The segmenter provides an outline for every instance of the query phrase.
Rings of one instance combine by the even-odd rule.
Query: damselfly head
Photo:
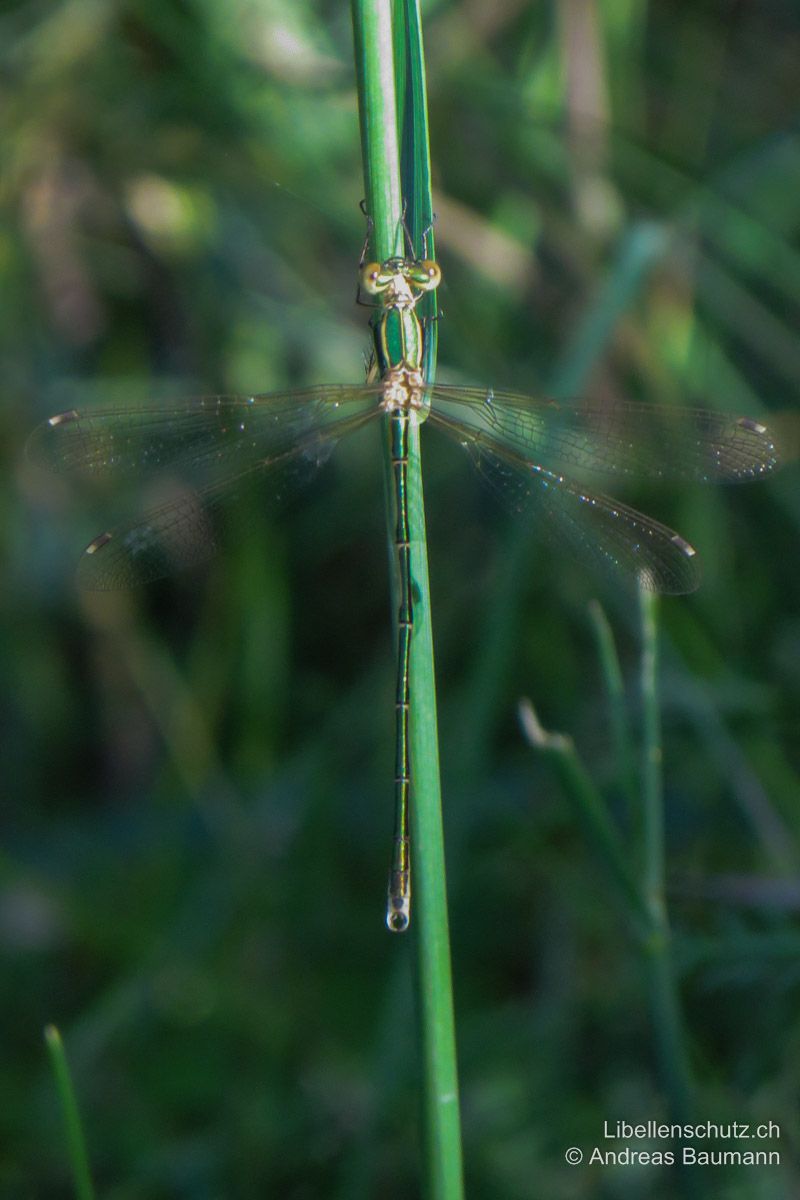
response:
[[[405,295],[406,299],[410,296],[434,290],[441,281],[441,270],[437,263],[432,260],[420,260],[392,257],[380,263],[376,262],[365,263],[360,272],[360,284],[364,291],[371,295]]]

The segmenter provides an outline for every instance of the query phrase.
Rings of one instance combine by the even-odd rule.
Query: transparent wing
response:
[[[33,431],[27,446],[29,459],[57,473],[76,473],[105,478],[148,473],[173,466],[186,478],[221,481],[288,451],[300,441],[337,435],[337,427],[378,401],[380,387],[357,387],[342,385],[250,396],[213,396],[187,399],[177,403],[146,407],[117,407],[104,410],[70,410],[50,418]]]
[[[219,532],[231,499],[247,483],[269,472],[273,494],[279,495],[326,461],[340,437],[362,426],[381,412],[376,402],[381,390],[370,387],[328,387],[248,398],[212,396],[158,409],[115,409],[81,414],[74,410],[51,419],[35,431],[28,446],[30,458],[54,470],[120,478],[170,468],[169,498],[129,523],[98,535],[88,546],[77,569],[80,585],[93,590],[117,589],[145,583],[208,560],[216,552]]]
[[[655,406],[622,401],[558,403],[515,393],[438,385],[429,388],[432,405],[442,416],[472,432],[489,434],[496,445],[551,471],[595,472],[618,477],[642,477],[710,482],[739,482],[761,478],[779,466],[779,453],[774,431],[756,420],[708,410]]]
[[[582,559],[640,581],[650,590],[668,594],[682,594],[696,590],[700,576],[694,548],[670,528],[607,496],[584,489],[564,476],[514,454],[482,432],[471,431],[432,410],[429,419],[459,441],[490,486],[514,512],[530,512],[543,517],[540,528],[543,536],[557,545],[565,545]]]

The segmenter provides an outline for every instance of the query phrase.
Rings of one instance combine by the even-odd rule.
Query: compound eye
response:
[[[431,260],[425,260],[420,264],[426,278],[425,289],[430,290],[437,288],[441,281],[441,270],[438,264]]]
[[[362,288],[368,293],[375,295],[381,290],[381,267],[379,263],[374,262],[365,264],[361,271],[360,280]]]

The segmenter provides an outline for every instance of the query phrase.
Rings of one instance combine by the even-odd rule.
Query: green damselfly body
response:
[[[334,385],[248,396],[214,396],[143,408],[119,407],[60,413],[39,426],[30,439],[30,457],[53,470],[111,476],[170,468],[192,481],[193,487],[126,525],[98,535],[86,548],[78,569],[80,582],[92,589],[116,589],[150,581],[207,560],[216,548],[215,528],[237,486],[263,475],[301,474],[325,461],[339,438],[377,419],[384,419],[391,461],[394,551],[398,584],[397,616],[395,826],[386,918],[389,929],[398,933],[409,926],[411,906],[409,807],[413,797],[408,721],[413,699],[410,656],[414,625],[407,482],[409,424],[424,421],[448,434],[462,447],[489,484],[515,511],[538,514],[542,528],[585,558],[666,594],[691,592],[699,582],[696,550],[674,530],[597,490],[595,476],[731,483],[762,478],[778,466],[778,452],[769,427],[753,419],[702,409],[685,409],[623,401],[562,403],[512,392],[427,382],[423,375],[425,328],[417,312],[419,300],[436,289],[442,276],[436,262],[411,255],[361,266],[360,286],[376,303],[373,327],[378,378],[361,385]]]

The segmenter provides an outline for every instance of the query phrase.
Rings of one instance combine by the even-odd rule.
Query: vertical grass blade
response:
[[[662,925],[665,920],[664,877],[664,825],[663,790],[661,766],[662,750],[659,701],[658,696],[658,655],[657,596],[642,586],[640,593],[642,643],[641,676],[643,724],[642,765],[642,791],[644,858],[643,883],[645,896],[651,911],[654,926]]]
[[[390,5],[376,0],[352,0],[355,62],[367,212],[371,218],[373,253],[379,261],[402,252],[402,206],[394,79],[392,15]]]
[[[641,586],[640,599],[642,647],[641,678],[643,715],[642,738],[643,875],[642,888],[650,920],[651,934],[644,944],[644,955],[648,978],[652,1019],[662,1080],[673,1123],[689,1124],[692,1113],[692,1085],[685,1031],[672,954],[672,941],[665,896],[665,859],[661,724],[658,679],[658,648],[657,595]],[[690,1198],[697,1196],[695,1178],[686,1168],[679,1175],[683,1195]]]
[[[407,205],[406,218],[414,246],[428,258],[435,259],[434,216],[432,204],[430,150],[425,68],[419,0],[400,0],[403,25],[402,52],[395,51],[397,81],[399,126],[401,133],[401,182],[404,201]],[[438,327],[436,320],[437,296],[433,293],[422,299],[418,310],[426,324],[424,360],[425,377],[430,383],[434,379],[437,359]]]
[[[649,915],[629,860],[629,856],[605,802],[579,757],[571,738],[544,729],[530,700],[524,697],[519,703],[518,713],[521,729],[529,745],[552,763],[589,845],[615,885],[624,908],[630,917],[632,926],[639,940],[647,938],[651,927]]]
[[[94,1200],[95,1193],[91,1177],[87,1150],[80,1115],[61,1036],[57,1028],[48,1024],[44,1033],[46,1045],[51,1062],[65,1125],[67,1144],[75,1192],[77,1200]]]
[[[595,638],[601,669],[609,704],[609,716],[614,747],[618,785],[627,802],[629,823],[633,815],[637,792],[635,776],[633,746],[626,704],[623,677],[613,633],[607,617],[599,602],[593,600],[589,606],[589,614]]]
[[[425,1099],[425,1136],[429,1195],[436,1200],[460,1200],[463,1194],[459,1108],[442,828],[432,631],[418,426],[415,420],[410,427],[408,473],[409,529],[414,600],[414,625],[410,664],[413,697],[410,721],[412,788],[411,818],[413,878],[413,926],[418,958],[418,984]],[[390,5],[384,0],[353,0],[352,7],[367,208],[373,223],[373,250],[378,259],[402,252],[403,201],[408,202],[413,230],[419,231],[425,204],[419,201],[420,186],[429,195],[429,180],[419,181],[412,166],[420,157],[412,148],[414,130],[427,129],[427,117],[420,123],[419,106],[424,104],[424,74],[418,10],[411,3]],[[402,127],[398,123],[395,82],[397,72],[403,87]],[[400,143],[406,143],[406,195],[401,186]],[[392,465],[386,460],[387,477]]]
[[[587,840],[606,867],[628,913],[644,963],[659,1076],[663,1086],[670,1122],[683,1125],[691,1124],[693,1091],[685,1028],[675,972],[665,890],[665,850],[661,723],[659,695],[657,595],[640,587],[642,728],[640,808],[643,847],[641,856],[633,853],[615,826],[603,797],[580,761],[570,738],[543,729],[529,700],[520,704],[521,727],[529,743],[553,762]],[[627,718],[623,708],[622,680],[611,631],[598,605],[592,612],[612,706],[616,705],[618,753],[623,761],[629,753]],[[677,1189],[686,1200],[696,1200],[702,1193],[692,1168],[676,1166]]]

